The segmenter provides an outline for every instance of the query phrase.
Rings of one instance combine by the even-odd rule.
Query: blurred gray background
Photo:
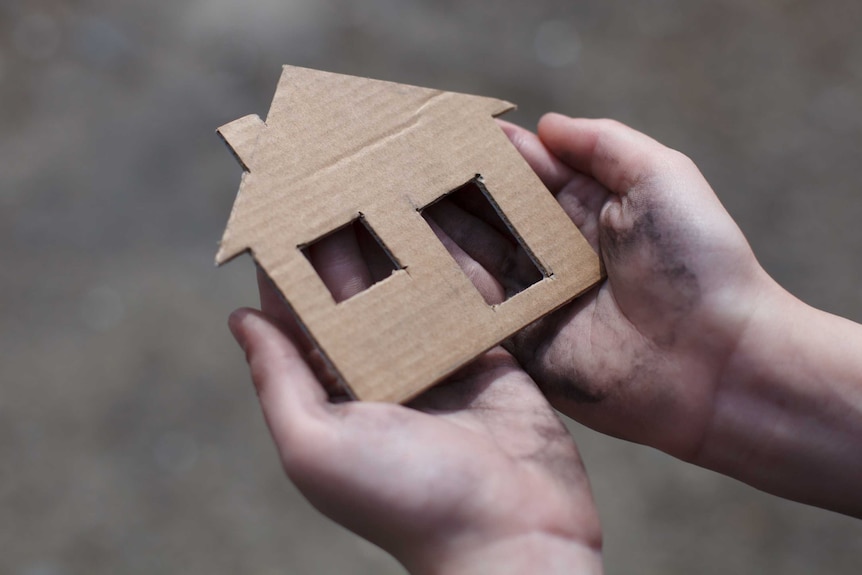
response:
[[[818,307],[862,321],[862,226],[862,4],[858,0],[576,1],[492,2],[349,0],[179,0],[172,2],[0,0],[0,375],[0,572],[18,575],[149,573],[401,573],[400,567],[382,552],[318,516],[283,477],[258,409],[242,357],[224,326],[230,310],[256,302],[253,268],[248,257],[214,270],[214,252],[239,182],[240,170],[214,133],[215,127],[248,113],[265,114],[283,63],[506,98],[521,106],[509,119],[531,128],[543,111],[618,118],[693,156],[750,240],[763,265],[789,290]],[[862,565],[862,522],[770,497],[737,482],[678,463],[652,450],[610,439],[571,424],[588,466],[605,528],[608,573],[859,573]]]

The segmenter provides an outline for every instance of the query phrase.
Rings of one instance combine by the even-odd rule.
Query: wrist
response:
[[[862,328],[857,324],[812,308],[776,285],[763,298],[716,388],[713,420],[696,463],[734,477],[776,495],[853,514],[862,512],[856,485],[862,466],[857,457],[862,429],[862,365],[858,351],[862,344]]]
[[[701,442],[701,448],[692,462],[736,477],[738,470],[747,466],[752,447],[757,444],[757,437],[750,434],[751,429],[764,415],[764,405],[758,405],[756,398],[769,393],[768,389],[776,379],[777,358],[790,352],[792,338],[787,327],[796,323],[799,315],[804,313],[803,304],[773,282],[768,288],[758,291],[756,300],[748,311],[745,326],[739,333],[732,351],[727,357],[713,383],[712,417]],[[751,447],[743,448],[748,443]]]
[[[510,536],[478,545],[463,545],[435,556],[431,555],[414,564],[404,563],[412,575],[465,575],[493,573],[497,575],[540,573],[552,575],[558,573],[602,574],[601,542],[599,537],[595,542],[583,542],[566,537],[542,532],[535,532]]]

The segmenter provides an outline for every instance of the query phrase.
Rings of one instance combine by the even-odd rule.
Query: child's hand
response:
[[[515,336],[507,346],[558,409],[599,430],[663,449],[678,456],[690,457],[697,451],[706,430],[718,380],[768,282],[738,228],[723,209],[705,180],[688,158],[619,123],[605,120],[577,120],[550,114],[541,121],[538,136],[510,124],[500,124],[602,258],[608,278],[597,288]],[[476,261],[489,261],[473,251],[488,246],[490,239],[473,237],[482,227],[466,224],[475,213],[439,221],[442,234],[456,237],[465,251],[459,255],[463,267],[476,271]],[[501,278],[500,270],[487,269],[476,283],[493,297],[495,278]]]
[[[742,234],[690,159],[617,122],[548,115],[540,123],[537,135],[503,122],[503,129],[602,257],[608,278],[591,292],[518,334],[507,346],[559,410],[600,431],[659,448],[676,456],[725,473],[779,495],[861,516],[862,500],[858,487],[862,464],[862,326],[810,308],[789,295],[762,270]],[[499,292],[500,270],[484,269],[476,262],[489,260],[469,251],[488,244],[488,237],[472,242],[465,222],[481,214],[463,214],[440,224],[440,236],[457,236],[464,249],[457,257],[491,296]]]
[[[423,394],[408,407],[370,402],[332,403],[297,349],[302,342],[290,313],[265,276],[259,276],[263,313],[240,309],[231,316],[230,327],[247,356],[261,406],[288,476],[319,511],[393,554],[413,573],[601,572],[600,527],[586,476],[574,442],[539,390],[507,352],[498,348],[488,353],[443,384]],[[355,269],[333,270],[346,278],[355,276]]]

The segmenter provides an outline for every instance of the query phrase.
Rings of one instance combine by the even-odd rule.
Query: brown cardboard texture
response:
[[[219,265],[248,250],[276,285],[316,345],[352,395],[360,399],[403,403],[535,320],[577,297],[600,279],[599,258],[492,118],[515,108],[511,103],[494,99],[286,66],[265,123],[256,116],[243,117],[217,130],[236,155],[245,173],[216,257]],[[443,196],[474,180],[543,273],[540,281],[498,305],[488,305],[419,212]],[[337,303],[303,252],[305,247],[359,218],[397,264],[394,273],[361,293]]]

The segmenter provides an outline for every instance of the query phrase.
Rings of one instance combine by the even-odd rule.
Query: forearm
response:
[[[464,549],[437,557],[428,557],[416,565],[406,565],[413,575],[480,575],[491,573],[498,575],[519,575],[528,573],[557,574],[601,574],[603,570],[600,550],[596,547],[554,535],[537,533],[516,536],[470,549]]]
[[[776,287],[764,299],[718,384],[713,419],[695,462],[739,479],[768,492],[799,501],[862,517],[862,348],[862,325],[810,308]]]

